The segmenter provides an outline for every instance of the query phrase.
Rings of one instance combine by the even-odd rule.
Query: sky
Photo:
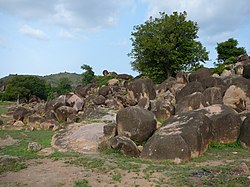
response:
[[[159,16],[159,12],[165,12],[170,15],[175,11],[181,12],[186,11],[189,19],[198,23],[199,28],[198,39],[208,49],[210,60],[204,65],[211,68],[216,59],[217,55],[215,49],[218,42],[222,42],[232,38],[238,39],[239,47],[245,47],[249,55],[250,53],[250,0],[177,0],[93,0],[0,0],[0,78],[12,74],[48,75],[61,72],[82,73],[81,66],[86,63],[91,66],[97,75],[101,75],[103,70],[114,71],[118,73],[127,73],[135,76],[138,74],[132,70],[130,63],[132,60],[127,54],[132,50],[131,35],[134,25],[143,24],[151,16],[155,17]]]

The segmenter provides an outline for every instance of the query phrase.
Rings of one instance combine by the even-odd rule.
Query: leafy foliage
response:
[[[56,88],[56,92],[60,95],[65,94],[71,91],[72,91],[71,81],[66,77],[60,79]]]
[[[84,70],[84,73],[82,73],[82,83],[87,84],[91,83],[92,79],[93,80],[95,76],[91,66],[85,64],[81,66],[81,69]]]
[[[246,53],[246,52],[245,48],[241,47],[237,47],[238,43],[239,42],[235,39],[231,38],[224,42],[218,43],[217,44],[216,50],[218,55],[217,59],[218,63],[232,64],[232,63],[236,62],[236,58],[240,55]]]
[[[2,100],[16,100],[18,96],[20,99],[24,99],[28,100],[30,97],[30,96],[34,95],[40,98],[41,99],[46,99],[47,97],[48,92],[50,88],[50,85],[47,84],[45,80],[41,79],[40,78],[36,76],[26,75],[17,75],[8,80],[6,89],[3,95],[2,96]]]
[[[132,43],[133,49],[129,54],[134,60],[131,64],[134,70],[138,71],[144,77],[148,77],[157,82],[164,81],[168,77],[174,75],[178,71],[185,70],[189,70],[198,66],[203,62],[208,59],[208,53],[199,41],[195,40],[197,39],[198,26],[197,23],[189,20],[186,20],[187,14],[186,12],[180,13],[174,12],[171,16],[164,13],[160,13],[161,18],[154,18],[150,17],[145,23],[134,27],[134,32],[132,32]]]

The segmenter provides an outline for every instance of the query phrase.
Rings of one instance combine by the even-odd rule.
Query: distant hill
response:
[[[81,80],[82,78],[80,74],[74,73],[65,72],[63,73],[54,74],[43,76],[37,76],[39,77],[46,80],[50,83],[51,83],[52,87],[57,86],[58,83],[61,78],[68,78],[70,81],[73,88],[74,88],[81,83]],[[4,84],[16,74],[11,74],[11,75],[4,77],[0,79],[0,83]]]

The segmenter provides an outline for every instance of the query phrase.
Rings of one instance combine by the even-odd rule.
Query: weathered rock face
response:
[[[128,156],[135,157],[139,157],[140,153],[138,149],[136,144],[130,139],[124,136],[117,136],[110,139],[110,144],[111,148],[112,148],[119,151],[124,154]]]
[[[117,131],[116,124],[108,124],[103,127],[104,136],[108,136],[111,137],[109,136],[115,137],[117,135]]]
[[[146,110],[139,107],[128,107],[119,111],[116,116],[117,126],[118,135],[120,136],[124,136],[128,137],[134,141],[141,143],[147,140],[153,133],[156,129],[156,121],[152,112]]]
[[[75,114],[76,114],[76,110],[74,108],[66,106],[62,106],[58,108],[55,110],[57,120],[60,121],[67,121],[67,119],[70,115]]]
[[[234,79],[233,79],[228,89],[227,89],[223,98],[223,103],[228,106],[235,109],[236,111],[240,112],[246,110],[250,110],[250,80],[243,78],[239,78],[241,77]]]
[[[189,80],[190,82],[197,81],[201,82],[203,79],[207,79],[208,77],[212,76],[212,73],[210,69],[208,68],[200,68],[200,69],[194,72],[189,75]]]
[[[76,96],[77,95],[85,98],[89,93],[91,89],[92,85],[78,85],[75,89]]]
[[[69,106],[74,108],[77,112],[80,111],[82,111],[84,105],[84,101],[78,96],[75,94],[73,94],[66,102]]]
[[[138,102],[140,99],[144,97],[149,98],[149,100],[151,100],[155,99],[156,95],[156,94],[155,90],[154,85],[151,79],[138,79],[132,82],[128,85],[128,95],[130,99],[135,100]]]
[[[109,94],[113,92],[112,91],[110,87],[108,86],[104,86],[100,88],[99,87],[98,94],[101,95],[105,97]]]
[[[178,114],[179,114],[190,111],[195,110],[201,108],[205,108],[203,107],[207,106],[204,95],[200,92],[194,92],[196,93],[192,93],[192,94],[182,98],[183,99],[178,100],[177,104],[176,105],[175,113]]]
[[[106,98],[102,95],[98,95],[100,96],[96,96],[93,100],[93,102],[97,105],[105,104],[105,102]]]
[[[161,121],[165,121],[167,119],[171,116],[175,114],[175,109],[173,105],[171,104],[166,100],[153,100],[151,101],[150,102],[150,111],[154,113],[157,119],[157,120]]]
[[[247,116],[247,117],[244,121],[241,127],[240,132],[239,140],[240,140],[242,146],[248,148],[250,147],[250,135],[249,137],[250,131],[250,116]]]
[[[63,106],[67,105],[66,104],[66,96],[64,95],[63,95],[59,96],[59,97],[47,102],[45,106],[45,110],[46,112],[50,112],[51,110],[55,110],[60,107]]]
[[[17,107],[14,109],[13,116],[14,120],[19,121],[17,120],[23,121],[27,116],[32,114],[32,112],[23,107]]]
[[[243,73],[243,77],[249,79],[250,77],[250,64],[248,64],[244,66]]]
[[[208,117],[201,112],[194,111],[174,116],[169,118],[154,134],[147,142],[142,151],[141,156],[142,158],[155,159],[160,160],[165,159],[175,161],[179,161],[188,160],[192,158],[200,155],[206,151],[208,146],[209,141],[212,137],[211,130],[211,122]]]
[[[196,92],[203,92],[204,90],[202,84],[200,82],[194,81],[196,82],[191,82],[184,87],[177,93],[176,98],[177,102],[186,96],[190,95]]]
[[[182,72],[178,72],[176,76],[176,82],[180,84],[187,84],[188,82],[188,81],[184,73]]]
[[[208,77],[208,78],[201,80],[201,83],[204,89],[206,89],[212,87],[217,87],[226,86],[226,85],[221,78],[215,77]]]
[[[233,110],[225,105],[220,105],[219,104],[210,106],[200,110],[204,112],[204,114],[211,120],[212,132],[213,136],[212,140],[217,143],[231,143],[237,141],[237,139],[240,133],[240,127],[242,122],[240,117],[238,113]]]
[[[223,94],[221,88],[217,87],[210,87],[206,89],[203,93],[203,94],[205,98],[205,102],[209,105],[218,104],[222,104],[223,102],[223,96],[222,98]]]
[[[116,77],[119,79],[128,80],[132,79],[133,77],[131,75],[125,74],[118,74]]]

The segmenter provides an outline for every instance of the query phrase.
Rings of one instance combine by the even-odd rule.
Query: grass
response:
[[[91,187],[86,179],[81,179],[83,180],[75,181],[74,183],[74,187]]]
[[[58,160],[62,160],[69,164],[84,168],[93,175],[102,183],[102,182],[98,176],[103,175],[112,183],[117,181],[121,186],[124,181],[122,180],[123,176],[129,173],[132,177],[133,175],[135,182],[137,178],[146,180],[154,186],[239,186],[250,186],[250,180],[246,174],[237,173],[236,169],[243,161],[250,167],[250,150],[241,148],[239,142],[223,145],[212,143],[204,154],[198,158],[193,159],[189,162],[178,164],[172,163],[168,161],[159,161],[145,160],[138,158],[133,158],[125,156],[115,151],[111,150],[103,152],[99,155],[84,155],[74,152],[67,152],[63,153],[57,151],[47,157]],[[4,167],[0,167],[0,173],[8,171],[18,171],[26,167],[25,162],[27,159],[38,158],[45,158],[43,157],[37,156],[35,152],[27,151],[28,142],[35,141],[42,145],[43,148],[50,147],[50,143],[53,132],[49,131],[10,131],[2,130],[0,133],[0,138],[5,138],[9,136],[19,141],[18,143],[0,149],[0,155],[18,156],[21,161],[22,162],[14,161]],[[90,186],[87,178],[75,182],[73,186]]]

